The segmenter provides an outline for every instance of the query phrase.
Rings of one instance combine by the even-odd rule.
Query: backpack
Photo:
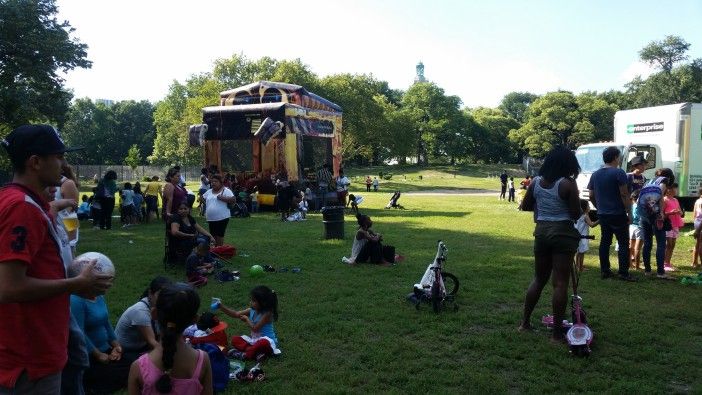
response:
[[[193,348],[205,351],[208,355],[210,360],[212,375],[213,388],[215,392],[220,392],[225,390],[229,381],[230,366],[229,361],[225,355],[218,346],[212,343],[202,343],[200,344],[194,344]]]
[[[640,215],[651,218],[656,216],[660,211],[660,203],[663,196],[661,187],[660,185],[665,178],[663,177],[659,177],[656,179],[650,181],[641,188],[637,202],[637,209]]]

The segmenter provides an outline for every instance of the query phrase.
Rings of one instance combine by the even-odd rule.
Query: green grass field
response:
[[[365,193],[361,209],[373,217],[376,229],[408,259],[392,268],[362,264],[352,268],[339,262],[348,253],[356,227],[354,217],[347,215],[345,240],[322,241],[321,215],[312,214],[302,223],[282,223],[274,213],[257,214],[247,219],[231,219],[226,237],[240,252],[228,267],[243,270],[241,281],[220,284],[215,281],[199,290],[204,310],[213,296],[221,297],[230,306],[243,307],[248,304],[248,291],[257,284],[267,284],[279,294],[280,320],[275,324],[283,356],[265,361],[266,382],[249,384],[231,382],[227,393],[568,393],[591,392],[632,393],[702,393],[702,310],[699,305],[702,287],[649,278],[639,273],[639,283],[599,279],[596,254],[597,242],[592,241],[581,283],[581,292],[595,338],[592,357],[581,359],[570,356],[565,345],[554,345],[540,323],[541,316],[550,313],[551,289],[546,287],[532,321],[537,333],[517,333],[525,291],[533,272],[531,213],[518,212],[514,206],[493,197],[465,196],[406,196],[400,201],[408,210],[382,210],[390,195],[387,184],[381,193]],[[117,278],[107,297],[113,324],[124,309],[135,302],[152,277],[163,273],[163,223],[158,223],[108,231],[93,230],[84,222],[79,251],[103,251],[116,262]],[[446,268],[462,281],[458,295],[459,311],[434,314],[428,304],[418,311],[404,299],[434,256],[437,239],[445,240],[449,250]],[[681,237],[673,260],[681,269],[675,276],[689,274],[691,237]],[[460,188],[493,188],[497,182],[472,171],[458,174]],[[275,267],[301,267],[301,273],[268,273],[254,280],[246,271],[253,264],[269,264]],[[444,188],[454,184],[446,178],[421,177],[407,173],[414,189]],[[244,333],[244,326],[225,316],[230,325],[228,335]],[[183,269],[166,273],[174,279],[184,279]],[[451,172],[433,170],[431,174],[447,175]]]

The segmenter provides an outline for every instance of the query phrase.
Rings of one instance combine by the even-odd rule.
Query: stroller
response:
[[[414,285],[413,293],[408,296],[408,299],[415,304],[417,310],[422,301],[431,302],[434,312],[437,312],[448,303],[453,304],[453,310],[457,312],[458,306],[455,302],[455,296],[459,288],[459,282],[456,276],[450,273],[443,271],[443,266],[446,260],[446,255],[448,250],[444,242],[439,239],[436,255],[434,260],[427,268],[420,282]]]
[[[392,208],[401,209],[405,209],[403,206],[398,203],[399,198],[401,197],[401,192],[396,190],[388,203],[385,208],[388,209]]]

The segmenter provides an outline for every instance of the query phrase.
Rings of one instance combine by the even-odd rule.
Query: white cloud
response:
[[[620,74],[620,79],[623,84],[629,82],[638,76],[644,79],[648,77],[656,71],[654,68],[647,64],[637,60],[630,63],[628,67]]]

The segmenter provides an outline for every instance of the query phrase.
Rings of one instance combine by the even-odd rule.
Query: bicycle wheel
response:
[[[442,277],[447,296],[448,295],[452,296],[456,294],[459,288],[459,281],[456,276],[450,273],[446,272],[442,272]]]
[[[441,288],[439,284],[435,281],[431,288],[431,298],[432,308],[435,313],[438,313],[440,309],[443,298],[441,294]]]

